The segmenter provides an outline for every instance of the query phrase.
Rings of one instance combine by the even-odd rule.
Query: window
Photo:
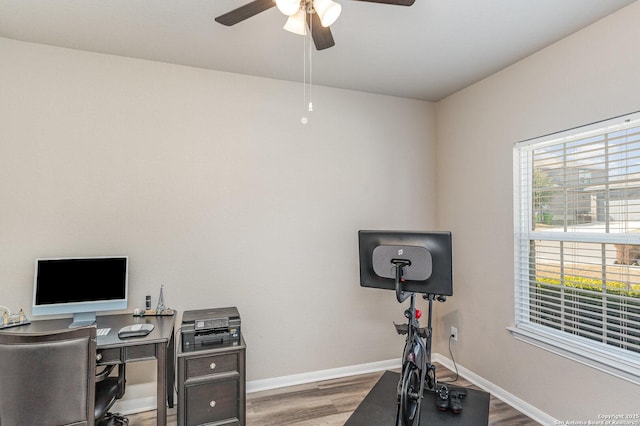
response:
[[[640,112],[628,115],[556,134],[517,143],[514,150],[515,300],[515,325],[510,328],[515,337],[640,384]]]

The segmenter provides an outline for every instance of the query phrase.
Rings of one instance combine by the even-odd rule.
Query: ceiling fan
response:
[[[342,10],[340,5],[331,0],[254,0],[242,6],[215,18],[217,22],[227,26],[231,26],[247,19],[271,8],[277,5],[279,10],[289,17],[283,29],[305,36],[307,25],[310,30],[316,49],[321,50],[332,47],[335,43],[329,26],[336,20]],[[394,5],[411,6],[415,0],[356,0],[361,1]]]

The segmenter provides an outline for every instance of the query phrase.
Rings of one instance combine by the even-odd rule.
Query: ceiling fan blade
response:
[[[335,44],[332,34],[329,27],[323,27],[317,13],[307,13],[307,24],[311,31],[311,35],[313,39],[315,46],[317,50],[323,50],[334,46]]]
[[[407,6],[411,6],[415,1],[416,0],[355,0],[358,1],[363,1],[377,3],[393,5]]]
[[[255,0],[231,11],[215,18],[217,22],[227,26],[231,26],[269,9],[275,6],[274,0]]]

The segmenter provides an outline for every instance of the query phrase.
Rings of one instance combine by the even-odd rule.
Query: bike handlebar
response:
[[[404,268],[412,264],[409,260],[397,259],[393,259],[392,263],[395,267],[396,271],[395,276],[395,289],[396,297],[399,303],[403,303],[405,301],[413,294],[416,292],[406,291],[402,290],[402,284],[404,281]],[[446,296],[442,295],[428,294],[424,292],[423,297],[426,300],[436,300],[440,302],[446,302]]]
[[[403,272],[404,267],[410,264],[410,262],[405,260],[394,260],[393,263],[396,269],[395,280],[395,287],[396,297],[399,303],[403,303],[406,299],[410,297],[411,292],[407,292],[403,291],[401,287],[404,280],[403,276]]]

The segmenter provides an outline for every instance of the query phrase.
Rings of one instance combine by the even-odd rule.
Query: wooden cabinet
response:
[[[179,350],[177,355],[178,361],[178,426],[214,425],[245,425],[246,404],[245,353],[246,348],[244,340],[240,335],[240,341],[232,343],[215,345],[210,349],[185,352]]]

